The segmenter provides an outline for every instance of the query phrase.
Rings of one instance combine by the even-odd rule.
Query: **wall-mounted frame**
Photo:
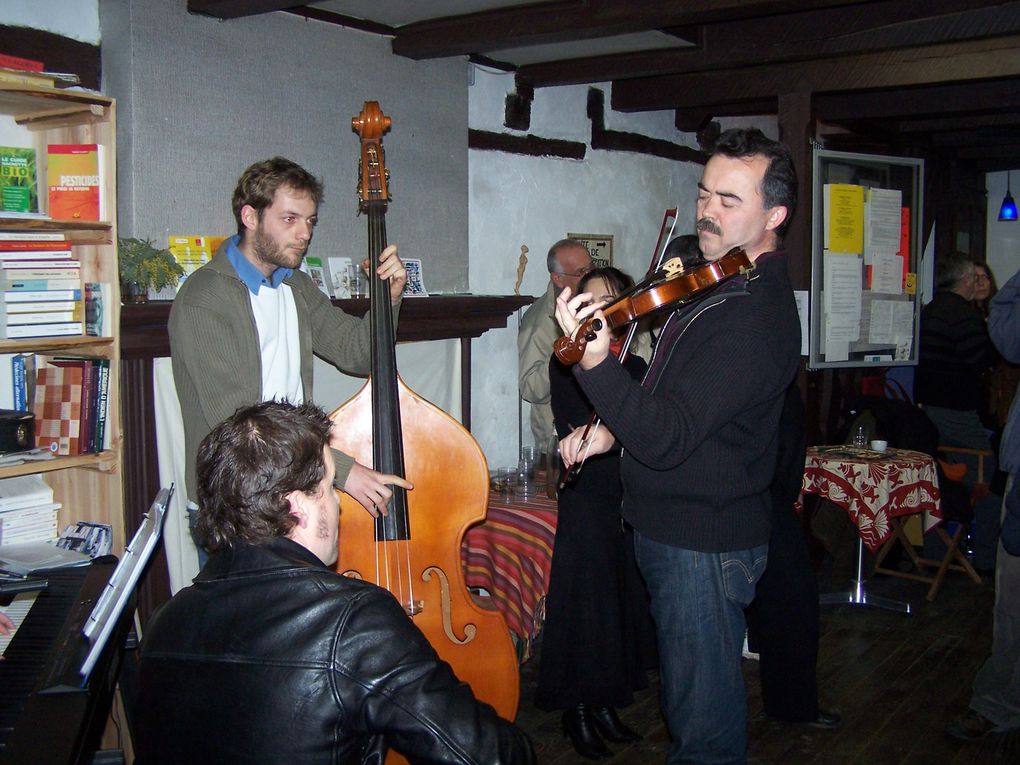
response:
[[[809,368],[906,366],[916,364],[920,306],[917,274],[920,261],[923,182],[923,160],[919,159],[838,152],[816,148],[813,154],[812,269],[809,326]]]
[[[568,233],[567,237],[581,242],[589,251],[595,268],[601,268],[613,265],[613,235],[598,234]]]

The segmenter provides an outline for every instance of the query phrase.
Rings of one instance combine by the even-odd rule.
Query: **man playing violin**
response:
[[[667,762],[740,763],[746,761],[746,698],[741,669],[745,613],[767,559],[771,485],[776,462],[778,424],[785,391],[796,373],[800,343],[799,322],[781,239],[796,205],[797,183],[789,150],[756,130],[737,129],[722,133],[698,183],[697,229],[704,259],[715,262],[735,248],[742,248],[755,268],[676,308],[667,318],[644,381],[635,382],[610,353],[610,332],[603,327],[587,345],[574,374],[604,424],[584,443],[581,429],[560,441],[561,454],[568,467],[586,453],[605,453],[616,441],[622,448],[623,517],[635,528],[635,554],[648,587],[658,636],[664,713],[674,741]],[[600,305],[583,306],[592,296],[564,290],[557,300],[556,318],[569,336],[590,314],[604,319]]]

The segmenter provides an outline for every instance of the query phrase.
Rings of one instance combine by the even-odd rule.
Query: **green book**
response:
[[[38,212],[38,197],[36,173],[36,158],[34,148],[0,147],[0,212]]]

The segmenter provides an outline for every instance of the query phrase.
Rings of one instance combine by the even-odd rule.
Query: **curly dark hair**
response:
[[[299,165],[285,158],[277,156],[251,165],[242,174],[233,193],[232,208],[237,225],[237,233],[243,236],[245,229],[241,216],[241,209],[248,204],[256,210],[260,219],[265,209],[272,203],[277,189],[284,187],[300,192],[307,192],[318,207],[323,197],[323,183]]]
[[[634,286],[634,280],[624,272],[612,266],[594,269],[583,276],[579,282],[578,289],[579,292],[585,292],[588,284],[594,279],[599,278],[604,279],[607,284],[613,288],[615,294],[619,295]]]
[[[780,240],[787,229],[796,208],[798,193],[798,184],[791,152],[785,145],[769,138],[759,130],[754,128],[735,128],[722,132],[716,142],[712,153],[733,158],[741,158],[759,155],[765,157],[769,162],[761,184],[762,203],[766,209],[782,205],[787,208],[787,217],[775,230]]]
[[[195,532],[206,549],[213,552],[239,542],[257,544],[289,534],[295,523],[286,497],[291,491],[314,492],[326,473],[322,450],[329,442],[332,423],[322,409],[310,403],[295,405],[285,401],[269,401],[242,408],[215,427],[200,443],[197,460],[197,491],[199,507]]]

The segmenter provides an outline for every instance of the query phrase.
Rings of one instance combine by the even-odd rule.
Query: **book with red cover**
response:
[[[36,385],[33,410],[35,416],[36,446],[45,449],[57,455],[78,455],[80,447],[82,387],[84,372],[82,366],[55,366],[41,361],[36,373]]]
[[[102,191],[103,147],[99,144],[50,144],[47,148],[47,181],[50,217],[56,220],[103,220],[105,211]]]
[[[65,240],[11,240],[0,240],[0,251],[5,252],[16,252],[42,250],[47,251],[66,251],[70,253],[72,245]]]

